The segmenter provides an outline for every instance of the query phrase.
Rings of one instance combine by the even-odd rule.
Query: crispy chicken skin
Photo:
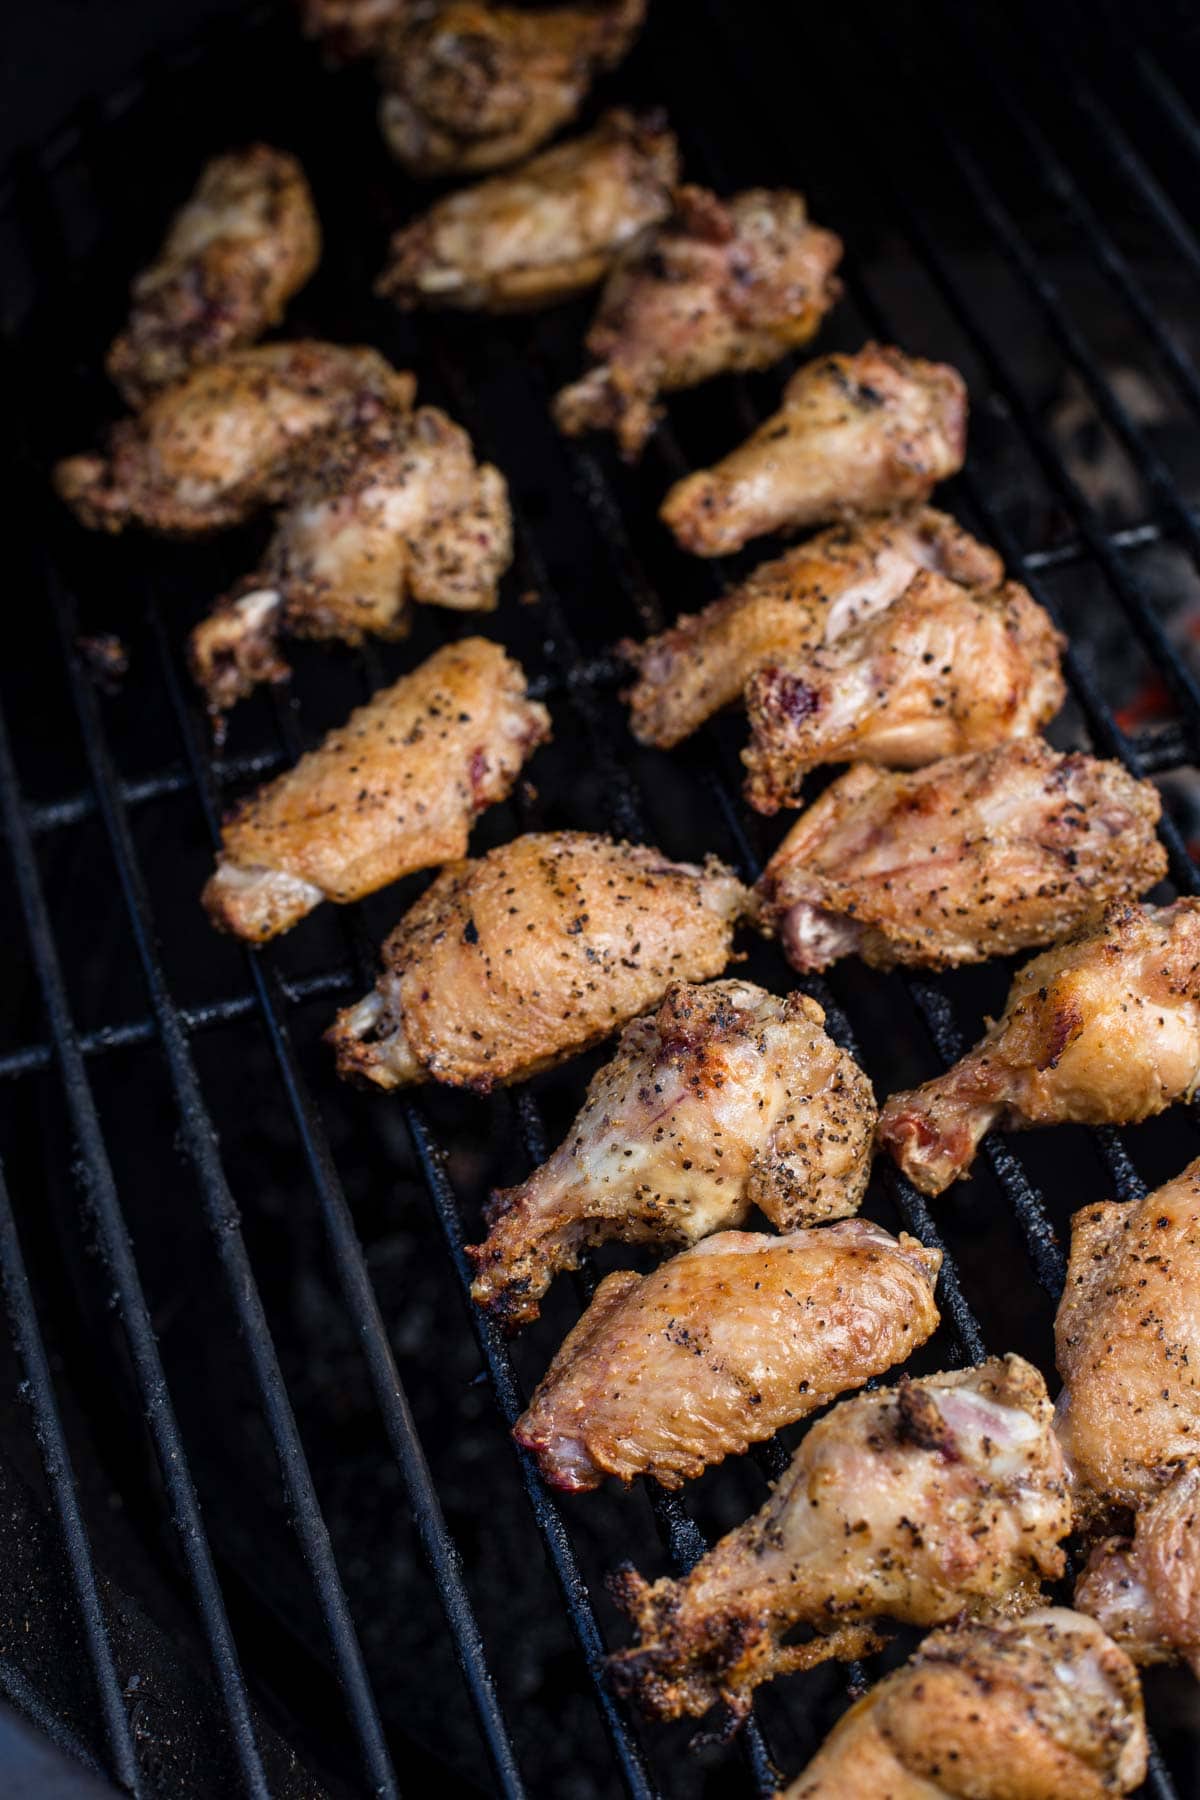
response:
[[[299,0],[304,35],[319,40],[324,50],[334,59],[347,61],[376,54],[382,50],[387,32],[394,22],[409,10],[412,0]]]
[[[679,743],[715,713],[739,700],[751,675],[771,661],[804,655],[832,642],[899,598],[919,571],[927,568],[967,587],[989,589],[999,586],[1004,573],[999,557],[960,528],[952,518],[931,508],[920,508],[888,517],[831,527],[778,558],[759,565],[746,580],[696,615],[680,615],[674,626],[640,644],[627,640],[619,647],[638,675],[628,695],[631,729],[640,742],[668,749]]]
[[[921,1192],[938,1194],[968,1171],[984,1134],[996,1127],[1011,1130],[1056,1123],[1131,1123],[1153,1116],[1182,1098],[1190,1098],[1200,1076],[1200,899],[1184,898],[1165,908],[1114,902],[1096,924],[1032,960],[1015,977],[1003,1014],[978,1045],[942,1076],[886,1101],[878,1138]]]
[[[280,321],[289,298],[312,276],[321,255],[320,227],[303,169],[289,154],[260,144],[215,158],[205,166],[194,194],[176,217],[157,258],[134,282],[130,322],[110,347],[105,368],[125,398],[135,408],[157,389],[254,341]]]
[[[967,396],[962,377],[951,367],[911,357],[894,347],[869,344],[855,355],[830,355],[805,365],[787,382],[780,410],[763,422],[746,441],[711,469],[695,472],[673,485],[659,512],[683,548],[702,557],[730,554],[764,533],[824,524],[844,516],[885,511],[910,502],[925,502],[936,484],[961,468],[966,444]]]
[[[875,1686],[845,1714],[804,1773],[787,1787],[777,1800],[1111,1800],[1140,1786],[1146,1774],[1148,1749],[1139,1679],[1130,1659],[1091,1620],[1064,1608],[1044,1608],[1020,1618],[936,1632],[926,1639],[909,1661]]]
[[[87,527],[119,532],[132,521],[169,536],[191,537],[238,525],[260,507],[285,499],[303,458],[317,440],[340,430],[357,429],[412,407],[415,378],[393,368],[372,348],[299,341],[264,345],[235,352],[156,393],[137,417],[121,421],[111,430],[107,455],[83,454],[61,461],[54,472],[58,492]]]
[[[1139,896],[1164,875],[1167,859],[1153,832],[1162,807],[1152,783],[1131,778],[1120,765],[1077,753],[1057,753],[1038,738],[971,755],[945,759],[915,773],[893,773],[859,763],[835,781],[795,823],[765,870],[758,887],[763,929],[777,931],[789,960],[799,971],[817,970],[853,951],[878,968],[904,964],[941,968],[977,961],[1049,942],[1098,915],[1113,898]]]
[[[585,344],[594,367],[556,396],[555,420],[568,436],[591,430],[612,430],[627,461],[637,459],[662,409],[656,403],[658,394],[696,385],[722,372],[766,369],[789,350],[809,342],[842,290],[833,275],[843,251],[839,237],[810,223],[803,196],[790,191],[749,190],[724,201],[704,188],[686,185],[678,189],[671,218],[633,242],[611,273]]]
[[[381,950],[384,970],[373,993],[340,1013],[326,1037],[336,1050],[339,1073],[390,1088],[431,1080],[487,1093],[496,1085],[524,1079],[607,1037],[661,999],[676,981],[703,981],[721,973],[730,957],[734,925],[752,910],[752,896],[723,864],[711,856],[703,866],[671,862],[658,850],[579,832],[530,833],[477,859],[447,866],[391,934]]]
[[[1025,588],[1013,582],[992,593],[974,593],[942,575],[923,570],[893,605],[860,621],[831,644],[760,670],[749,682],[745,695],[753,740],[742,758],[749,772],[745,790],[752,806],[767,814],[799,803],[805,775],[821,764],[855,760],[906,769],[1035,734],[1058,712],[1066,693],[1059,662],[1066,641]]]
[[[472,1297],[513,1328],[538,1316],[539,1301],[557,1272],[576,1266],[581,1250],[610,1239],[686,1245],[743,1222],[754,1203],[783,1231],[854,1213],[868,1180],[875,1105],[869,1082],[856,1063],[825,1034],[823,1009],[799,993],[782,1000],[747,982],[726,979],[705,985],[675,984],[658,1009],[626,1026],[614,1059],[594,1076],[583,1108],[560,1148],[520,1186],[494,1193],[487,1215],[488,1239],[468,1249],[477,1270]]]
[[[521,310],[553,304],[593,285],[605,275],[619,250],[643,229],[666,216],[679,165],[675,139],[655,115],[638,116],[619,108],[606,114],[591,132],[542,153],[516,169],[452,193],[393,236],[389,259],[375,290],[406,309],[419,305],[493,311]]]
[[[512,526],[506,482],[495,467],[476,464],[468,434],[437,408],[421,407],[411,414],[387,417],[356,434],[322,445],[282,515],[261,568],[237,586],[192,633],[189,652],[193,673],[215,714],[227,709],[261,682],[285,680],[291,672],[280,651],[280,639],[289,635],[361,643],[367,634],[393,639],[407,635],[411,600],[466,611],[490,611],[496,606],[499,579],[512,557]]]
[[[474,637],[442,649],[358,710],[315,751],[241,804],[225,822],[217,869],[204,890],[203,903],[216,927],[259,943],[287,930],[324,900],[347,904],[405,875],[465,855],[471,823],[487,806],[506,798],[531,750],[550,736],[546,708],[527,699],[524,672],[495,643]]]
[[[933,1289],[942,1258],[905,1233],[897,1240],[876,1225],[855,1219],[779,1236],[724,1230],[671,1258],[650,1275],[614,1271],[601,1282],[589,1307],[562,1344],[513,1434],[534,1455],[547,1482],[570,1491],[593,1489],[609,1474],[628,1482],[641,1473],[672,1489],[901,1361],[930,1336],[939,1320]]]
[[[847,1399],[811,1428],[763,1509],[714,1545],[686,1577],[649,1583],[628,1568],[615,1577],[615,1596],[638,1629],[639,1644],[611,1659],[615,1684],[654,1718],[699,1715],[721,1700],[738,1716],[748,1711],[753,1686],[776,1675],[878,1647],[872,1626],[884,1617],[927,1627],[967,1615],[1020,1610],[1036,1601],[1041,1581],[1061,1574],[1065,1562],[1058,1543],[1070,1529],[1071,1516],[1045,1385],[1037,1369],[1011,1355],[967,1370],[936,1375]],[[785,1645],[783,1638],[800,1625],[811,1629],[809,1642]],[[857,1223],[811,1234],[825,1239],[835,1231],[874,1229]]]
[[[1137,1512],[1133,1537],[1113,1537],[1095,1547],[1075,1594],[1075,1606],[1097,1619],[1107,1632],[1140,1664],[1182,1659],[1200,1679],[1200,1462],[1181,1464],[1157,1497]]]

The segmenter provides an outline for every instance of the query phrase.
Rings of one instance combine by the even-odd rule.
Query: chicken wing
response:
[[[619,647],[638,675],[627,695],[632,732],[643,743],[671,749],[715,713],[739,700],[750,677],[770,661],[802,655],[832,642],[897,599],[921,569],[930,569],[970,588],[995,589],[1004,577],[1001,560],[944,514],[924,507],[890,517],[831,527],[776,559],[760,565],[744,582],[696,615],[681,615],[673,627],[640,644],[627,640]]]
[[[339,1072],[389,1088],[432,1079],[486,1093],[497,1084],[520,1080],[606,1038],[660,999],[677,981],[701,981],[720,974],[729,959],[734,924],[752,909],[752,896],[723,864],[711,856],[703,866],[672,862],[656,849],[570,831],[528,834],[473,861],[455,863],[441,873],[382,947],[384,970],[373,993],[340,1013],[326,1038],[336,1049]]]
[[[1130,1659],[1091,1620],[1063,1608],[1045,1608],[1021,1618],[937,1632],[924,1641],[910,1660],[871,1689],[840,1721],[806,1771],[785,1789],[777,1800],[1110,1800],[1140,1787],[1147,1770],[1148,1749],[1139,1679]]]
[[[585,345],[594,367],[558,395],[553,409],[558,426],[569,436],[596,429],[614,431],[624,458],[636,461],[662,410],[655,402],[660,393],[691,387],[725,371],[761,370],[812,338],[842,291],[833,275],[843,251],[839,237],[810,223],[802,195],[754,188],[725,201],[705,189],[685,184],[677,192],[672,217],[634,242],[611,273]]]
[[[1133,1537],[1112,1537],[1095,1548],[1075,1593],[1075,1606],[1097,1619],[1107,1632],[1140,1664],[1182,1659],[1200,1679],[1200,1462],[1181,1465],[1156,1498],[1137,1512]]]
[[[964,381],[954,369],[907,356],[897,348],[870,344],[855,355],[831,355],[805,365],[786,384],[780,410],[763,422],[744,443],[711,469],[695,472],[673,485],[659,512],[683,548],[702,557],[730,554],[761,534],[823,524],[847,515],[885,511],[908,502],[927,500],[935,485],[962,467],[966,440],[967,399]]]
[[[485,1243],[467,1248],[477,1270],[472,1296],[513,1328],[537,1317],[540,1299],[558,1272],[576,1266],[582,1249],[610,1239],[690,1245],[718,1230],[741,1225],[755,1203],[781,1230],[846,1216],[856,1211],[868,1179],[875,1108],[869,1082],[850,1056],[825,1035],[823,1009],[799,993],[780,999],[745,981],[724,980],[701,986],[674,984],[658,1009],[626,1026],[615,1057],[591,1081],[584,1106],[559,1150],[521,1185],[492,1195]]]
[[[376,54],[382,50],[389,28],[412,6],[412,0],[299,0],[303,29],[306,36],[320,40],[324,50],[334,59],[348,61]]]
[[[256,340],[282,318],[288,299],[306,283],[320,261],[320,226],[303,170],[293,156],[261,144],[213,159],[206,165],[194,194],[175,219],[156,260],[133,284],[130,322],[110,347],[105,368],[127,401],[136,408],[155,390]]]
[[[1118,765],[1078,753],[1057,753],[1037,738],[972,755],[946,759],[913,774],[895,774],[860,763],[843,775],[800,817],[769,863],[758,885],[764,930],[777,930],[789,961],[801,971],[818,969],[853,951],[878,968],[900,963],[943,968],[1046,943],[1098,915],[1111,899],[1141,895],[1166,873],[1166,856],[1153,834],[1162,806],[1151,782],[1135,780]]]
[[[921,1192],[938,1194],[968,1171],[983,1135],[995,1127],[1010,1130],[1063,1122],[1128,1124],[1155,1115],[1183,1097],[1190,1099],[1200,1076],[1200,899],[1184,898],[1165,908],[1114,902],[1098,923],[1034,959],[1015,977],[1003,1015],[973,1050],[943,1075],[910,1092],[897,1093],[886,1102],[878,1137]]]
[[[260,507],[285,499],[303,457],[318,439],[410,410],[415,392],[413,375],[395,370],[374,349],[303,341],[263,345],[235,352],[156,393],[138,417],[121,421],[111,430],[107,455],[83,454],[60,461],[55,470],[56,489],[86,526],[118,533],[133,521],[170,536],[192,537],[241,523]]]
[[[643,229],[666,216],[679,165],[675,139],[655,115],[638,116],[614,109],[588,134],[548,150],[515,169],[449,195],[393,236],[389,261],[375,290],[404,307],[422,305],[496,311],[519,310],[553,304],[587,288],[605,276],[619,250]]]

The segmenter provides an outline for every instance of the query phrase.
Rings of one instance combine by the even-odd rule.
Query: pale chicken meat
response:
[[[842,517],[883,511],[928,498],[936,484],[959,470],[966,454],[967,395],[962,377],[951,367],[911,357],[894,347],[869,344],[855,355],[831,355],[805,365],[787,382],[780,409],[761,424],[744,443],[711,468],[688,475],[672,486],[659,513],[684,549],[701,556],[726,556],[762,534],[825,524]]]
[[[519,1186],[495,1193],[487,1212],[487,1240],[468,1249],[477,1270],[472,1296],[511,1328],[537,1317],[540,1299],[557,1272],[576,1266],[582,1249],[609,1240],[686,1245],[743,1222],[754,1204],[782,1231],[855,1212],[868,1180],[875,1107],[869,1082],[852,1058],[826,1035],[822,1008],[799,993],[780,999],[745,981],[672,985],[658,1010],[626,1026],[614,1059],[593,1078],[582,1110],[559,1149]]]
[[[978,1044],[943,1075],[886,1101],[878,1138],[923,1193],[938,1194],[968,1171],[984,1134],[993,1129],[1017,1130],[1058,1123],[1125,1124],[1149,1118],[1193,1093],[1200,1077],[1200,900],[1186,897],[1165,908],[1114,902],[1096,924],[1032,960],[1015,977],[1003,1014]]]
[[[1137,1512],[1133,1535],[1109,1538],[1094,1549],[1075,1593],[1075,1606],[1094,1617],[1138,1664],[1182,1660],[1200,1679],[1200,1461],[1180,1465],[1157,1496]]]
[[[602,1280],[586,1312],[567,1336],[514,1431],[518,1443],[534,1453],[545,1480],[570,1492],[593,1489],[610,1475],[627,1482],[644,1474],[672,1489],[903,1360],[938,1326],[934,1287],[942,1257],[905,1233],[896,1239],[874,1223],[853,1219],[776,1236],[740,1231],[722,1231],[669,1259],[650,1275],[616,1271]]]
[[[289,154],[261,144],[215,158],[205,166],[194,194],[175,219],[156,260],[133,283],[131,319],[109,350],[105,368],[128,402],[136,407],[157,389],[256,340],[281,320],[288,301],[307,281],[320,261],[320,227],[303,169]]]
[[[879,1647],[875,1628],[884,1619],[929,1627],[963,1616],[1019,1611],[1036,1602],[1041,1582],[1061,1575],[1071,1517],[1045,1384],[1037,1369],[1011,1356],[865,1394],[843,1402],[811,1428],[763,1508],[710,1549],[686,1576],[649,1583],[629,1569],[616,1577],[616,1597],[637,1628],[639,1643],[610,1661],[617,1686],[654,1718],[700,1715],[721,1701],[738,1717],[748,1710],[753,1687],[776,1675]],[[801,1626],[810,1634],[801,1644],[783,1640]]]
[[[1162,806],[1153,784],[1132,778],[1120,765],[1077,753],[1057,753],[1038,738],[971,755],[946,759],[914,773],[897,773],[858,763],[834,782],[793,825],[759,882],[762,925],[778,934],[788,960],[800,971],[817,970],[852,952],[878,968],[902,964],[944,968],[1045,944],[1095,918],[1113,899],[1138,897],[1163,877],[1166,855],[1154,834]]]
[[[340,1013],[328,1034],[341,1074],[390,1088],[431,1080],[487,1092],[497,1084],[518,1081],[604,1039],[659,1000],[678,981],[702,981],[720,974],[731,956],[734,926],[752,910],[752,896],[726,867],[711,856],[703,866],[673,862],[656,849],[570,831],[527,834],[481,857],[447,866],[382,946],[383,973],[371,995]]]
[[[57,491],[86,526],[117,533],[133,522],[167,535],[191,537],[237,525],[262,507],[285,499],[314,443],[337,432],[359,429],[411,409],[416,382],[410,373],[397,371],[374,349],[310,341],[267,344],[236,352],[157,392],[139,415],[113,426],[106,455],[84,454],[61,461],[54,472]]]
[[[922,570],[892,606],[861,621],[828,645],[760,670],[748,684],[745,695],[752,740],[742,757],[749,772],[745,789],[751,805],[765,814],[799,804],[805,777],[819,765],[853,760],[906,769],[1035,734],[1058,712],[1066,694],[1059,661],[1066,641],[1025,588],[1013,582],[992,593],[972,592],[940,574]]]
[[[465,855],[471,823],[487,806],[506,798],[531,751],[550,735],[547,709],[527,698],[524,672],[494,643],[475,637],[443,649],[357,710],[314,751],[241,804],[225,822],[217,868],[204,890],[203,903],[215,926],[257,943],[287,930],[325,900],[348,904],[412,872]]]
[[[723,372],[761,370],[811,339],[842,290],[833,275],[843,253],[840,238],[810,222],[803,197],[795,192],[752,189],[725,200],[702,188],[684,184],[677,192],[671,218],[635,241],[610,275],[584,346],[595,367],[558,394],[553,411],[560,428],[570,436],[590,430],[611,430],[626,460],[638,457],[660,413],[658,394],[691,387]]]
[[[679,743],[717,712],[738,702],[749,679],[769,662],[807,654],[828,645],[897,600],[920,570],[931,570],[969,588],[995,589],[1004,577],[1000,558],[941,512],[924,507],[858,523],[833,526],[757,568],[744,581],[696,615],[681,615],[672,627],[640,644],[627,640],[619,648],[638,676],[628,695],[631,729],[640,742],[667,749]]]
[[[450,194],[392,237],[388,263],[377,283],[377,292],[404,307],[427,306],[498,311],[536,308],[563,300],[603,279],[619,251],[641,231],[666,216],[679,166],[675,140],[656,115],[638,116],[620,109],[607,113],[590,133],[543,152],[515,169]]]

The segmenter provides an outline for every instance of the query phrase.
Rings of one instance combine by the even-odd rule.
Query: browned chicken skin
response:
[[[1038,738],[967,756],[946,759],[914,773],[892,773],[860,763],[836,780],[798,820],[769,863],[759,883],[763,925],[778,932],[788,959],[801,971],[818,969],[853,951],[878,968],[903,963],[945,968],[1049,942],[1098,915],[1111,899],[1141,895],[1166,873],[1166,857],[1153,832],[1162,808],[1153,784],[1132,778],[1118,765],[1078,753],[1057,753]]]
[[[854,1213],[867,1183],[875,1109],[869,1082],[853,1060],[825,1034],[822,1008],[799,993],[782,1000],[747,982],[725,979],[700,986],[672,985],[658,1010],[627,1025],[613,1060],[594,1076],[583,1108],[560,1148],[520,1186],[493,1194],[486,1242],[468,1249],[477,1269],[472,1295],[513,1328],[538,1316],[540,1298],[558,1272],[575,1266],[583,1248],[611,1239],[686,1245],[742,1222],[755,1204],[782,1230]]]
[[[763,422],[745,442],[710,469],[691,474],[673,485],[659,512],[684,549],[701,556],[727,555],[764,533],[823,524],[847,515],[886,511],[906,503],[926,501],[936,483],[959,470],[965,456],[967,400],[963,378],[952,368],[908,356],[895,347],[869,344],[855,355],[831,355],[806,364],[787,382],[780,410]]]
[[[886,1102],[878,1138],[922,1192],[936,1195],[969,1170],[982,1137],[994,1127],[1010,1130],[1063,1122],[1131,1123],[1153,1116],[1182,1098],[1190,1098],[1200,1076],[1200,900],[1184,898],[1165,908],[1114,902],[1098,923],[1034,959],[1015,978],[1002,1016],[973,1050],[943,1075],[910,1092],[897,1093]]]
[[[130,405],[139,406],[156,389],[253,342],[282,318],[288,300],[310,278],[320,258],[320,228],[303,170],[292,156],[261,144],[215,158],[205,166],[194,194],[175,219],[156,260],[133,284],[130,322],[109,349],[106,369]]]
[[[578,832],[530,833],[477,859],[448,866],[386,940],[382,952],[384,971],[375,990],[357,1005],[342,1010],[326,1037],[337,1051],[339,1072],[390,1088],[431,1079],[480,1091],[523,1078],[607,1037],[657,1001],[678,981],[701,981],[720,974],[729,959],[734,924],[752,908],[751,895],[714,857],[701,866],[672,862],[657,850]]]
[[[897,1241],[879,1226],[855,1219],[779,1236],[723,1231],[669,1259],[649,1276],[615,1271],[601,1282],[589,1307],[563,1343],[513,1433],[521,1445],[535,1453],[543,1476],[556,1487],[577,1491],[597,1487],[606,1476],[648,1475],[673,1488],[904,1359],[935,1330],[939,1317],[933,1290],[942,1255],[903,1233]]]
[[[617,1577],[616,1597],[638,1627],[639,1645],[611,1659],[616,1683],[655,1718],[699,1715],[721,1700],[738,1716],[748,1710],[753,1686],[775,1675],[877,1647],[872,1626],[885,1617],[926,1627],[969,1614],[1018,1610],[1036,1601],[1042,1580],[1060,1575],[1065,1562],[1058,1544],[1070,1528],[1071,1515],[1044,1381],[1031,1364],[1012,1356],[845,1400],[810,1430],[762,1510],[719,1541],[685,1577],[649,1583],[629,1570]],[[801,1625],[814,1633],[804,1644],[784,1644],[785,1636]],[[840,1225],[812,1235],[821,1239],[856,1227]]]
[[[686,185],[677,190],[672,217],[637,240],[620,259],[608,281],[585,343],[594,368],[558,394],[553,410],[560,428],[570,436],[589,430],[613,430],[625,459],[635,461],[662,410],[656,403],[659,393],[692,387],[722,372],[763,369],[811,339],[842,290],[833,273],[843,253],[839,237],[810,223],[803,196],[790,191],[749,190],[724,201],[703,188]]]
[[[1095,1548],[1075,1594],[1075,1606],[1097,1619],[1138,1664],[1183,1660],[1200,1679],[1200,1461],[1180,1465],[1157,1497],[1137,1512],[1133,1537],[1111,1537]]]
[[[388,29],[411,6],[412,0],[299,0],[303,29],[306,36],[320,40],[324,49],[335,59],[349,60],[381,52]]]

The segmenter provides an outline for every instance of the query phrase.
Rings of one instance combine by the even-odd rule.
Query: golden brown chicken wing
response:
[[[713,467],[682,478],[669,492],[659,512],[683,548],[702,557],[729,554],[761,534],[823,524],[848,515],[885,511],[909,502],[927,500],[935,485],[962,467],[966,440],[967,400],[964,382],[955,369],[908,356],[895,347],[870,344],[854,356],[832,355],[807,364],[786,385],[780,410],[763,422],[746,441]]]
[[[625,459],[635,461],[662,410],[655,402],[660,393],[691,387],[725,371],[761,370],[812,338],[842,290],[833,275],[843,251],[839,237],[810,223],[803,196],[790,191],[748,190],[724,202],[704,188],[686,185],[677,191],[673,213],[662,225],[642,235],[619,260],[608,281],[585,345],[595,367],[557,395],[553,411],[560,428],[570,436],[590,430],[613,430]]]
[[[790,962],[801,971],[818,969],[853,951],[878,968],[900,963],[943,968],[1046,943],[1098,915],[1109,900],[1140,895],[1165,874],[1166,857],[1153,832],[1162,808],[1152,783],[1135,780],[1118,765],[1078,753],[1059,753],[1035,738],[969,756],[950,758],[908,775],[857,764],[831,785],[799,819],[774,855],[758,884],[764,926],[777,931]]]
[[[782,1000],[747,982],[725,979],[705,985],[674,984],[658,1009],[626,1026],[614,1059],[594,1076],[581,1112],[558,1151],[518,1187],[495,1193],[488,1211],[489,1237],[468,1251],[477,1269],[472,1296],[514,1328],[538,1316],[540,1298],[559,1271],[575,1267],[582,1249],[615,1238],[629,1242],[694,1243],[715,1231],[742,1224],[754,1203],[782,1230],[849,1215],[857,1209],[868,1179],[875,1106],[868,1080],[852,1059],[825,1034],[823,1009],[799,993]]]
[[[395,235],[376,291],[406,308],[419,305],[505,311],[547,306],[586,289],[604,277],[618,251],[645,227],[666,216],[679,162],[674,137],[654,115],[639,117],[620,109],[607,113],[590,133],[544,152],[517,168],[449,195]]]
[[[1075,1593],[1075,1606],[1095,1618],[1138,1664],[1183,1660],[1200,1679],[1200,1461],[1180,1465],[1157,1496],[1137,1512],[1133,1536],[1111,1537],[1095,1548]]]

